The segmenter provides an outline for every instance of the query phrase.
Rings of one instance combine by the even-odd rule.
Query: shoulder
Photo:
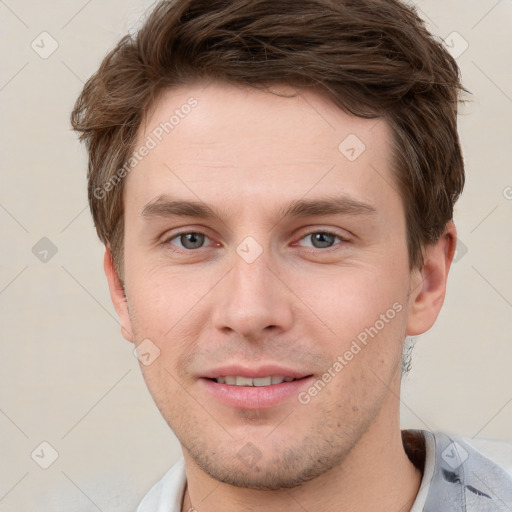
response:
[[[484,439],[478,439],[462,438],[464,442],[501,467],[512,477],[512,442],[498,440]]]
[[[424,431],[431,456],[435,462],[435,468],[431,483],[425,511],[430,512],[450,503],[451,509],[470,512],[475,511],[488,511],[497,510],[504,504],[512,508],[512,469],[503,465],[512,462],[512,447],[507,443],[497,442],[485,443],[441,432],[429,433]],[[497,455],[501,462],[494,460]]]
[[[183,495],[186,485],[186,476],[184,459],[180,459],[150,490],[144,497],[137,509],[137,512],[180,512]]]

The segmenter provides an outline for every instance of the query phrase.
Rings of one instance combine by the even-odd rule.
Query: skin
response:
[[[447,277],[455,249],[456,231],[451,221],[439,241],[426,249],[423,269],[409,270],[403,203],[395,185],[390,153],[391,133],[385,120],[365,120],[346,114],[316,92],[304,91],[292,98],[216,82],[195,84],[165,91],[154,105],[139,131],[138,144],[192,96],[199,104],[131,171],[125,182],[124,289],[114,267],[108,246],[105,255],[105,271],[124,337],[137,345],[148,338],[161,352],[151,365],[141,365],[146,383],[160,411],[180,441],[186,463],[187,491],[181,510],[266,511],[409,511],[418,491],[422,475],[408,460],[402,445],[399,418],[402,344],[406,335],[419,335],[433,326],[444,300]],[[275,362],[319,379],[365,328],[371,327],[396,302],[403,307],[306,406],[294,396],[271,408],[252,410],[225,405],[206,392],[198,377],[219,364],[235,363],[253,367]],[[334,214],[297,218],[283,217],[278,210],[294,200],[323,198],[340,194],[374,207],[375,214]],[[143,217],[144,207],[164,195],[168,198],[204,202],[218,209],[220,218],[170,217]],[[367,147],[352,163],[337,148],[349,134],[355,134]],[[244,260],[235,249],[250,235],[263,251],[251,264]],[[205,233],[195,249],[176,233]],[[248,464],[238,454],[249,442],[259,456]],[[322,246],[315,242],[315,233],[334,232]],[[273,86],[274,92],[294,92],[289,86]]]

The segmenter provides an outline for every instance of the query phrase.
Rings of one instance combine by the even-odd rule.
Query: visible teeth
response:
[[[253,386],[253,380],[252,378],[248,378],[237,376],[236,379],[236,385],[239,386]]]
[[[272,376],[260,378],[248,378],[241,376],[226,376],[216,378],[216,381],[223,384],[241,386],[251,386],[262,387],[272,385],[279,384],[283,382],[289,382],[295,380],[293,377]]]
[[[254,378],[253,381],[253,385],[256,386],[266,386],[271,385],[271,377],[267,377],[263,378]]]

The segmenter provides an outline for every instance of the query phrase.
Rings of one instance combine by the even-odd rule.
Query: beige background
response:
[[[154,405],[144,383],[130,344],[122,339],[102,270],[102,248],[95,234],[86,201],[86,156],[70,129],[68,116],[84,82],[97,68],[104,54],[135,22],[150,3],[142,0],[0,1],[0,33],[2,53],[0,73],[1,149],[0,221],[1,225],[0,302],[1,364],[0,409],[0,511],[133,511],[144,493],[180,455],[179,446]],[[416,2],[432,31],[452,45],[462,69],[464,84],[474,94],[459,120],[467,168],[467,188],[457,207],[455,219],[463,245],[450,275],[446,304],[434,329],[417,339],[411,375],[404,380],[402,426],[446,431],[472,438],[512,441],[512,273],[510,264],[512,251],[512,144],[511,135],[512,97],[512,0],[422,0]],[[46,236],[58,251],[42,263],[31,249]],[[52,448],[59,456],[47,470],[39,465],[51,462]],[[59,44],[54,53],[42,59],[41,52],[52,50],[52,44]]]

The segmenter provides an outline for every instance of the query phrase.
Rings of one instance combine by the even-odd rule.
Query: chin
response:
[[[199,467],[213,479],[235,487],[262,490],[275,490],[287,488],[294,488],[323,474],[340,464],[350,450],[341,449],[337,452],[333,451],[332,447],[314,440],[306,437],[301,443],[294,447],[268,446],[262,452],[252,443],[248,441],[238,450],[233,452],[233,440],[229,451],[223,446],[217,446],[215,451],[208,451],[204,445],[193,444],[192,448],[187,449],[188,454]]]

